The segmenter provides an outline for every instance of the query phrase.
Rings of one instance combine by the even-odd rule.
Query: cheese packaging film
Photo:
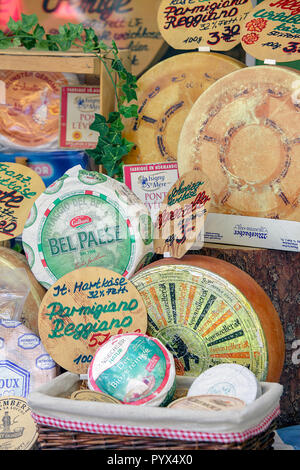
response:
[[[142,334],[124,334],[112,337],[97,350],[88,370],[88,385],[91,390],[105,393],[119,400],[125,404],[134,405],[165,406],[171,401],[175,390],[175,369],[174,360],[172,356],[160,341]]]
[[[244,367],[238,364],[220,364],[203,372],[192,384],[188,391],[187,397],[190,397],[205,394],[211,394],[235,397],[243,401],[247,404],[251,403],[261,395],[261,386],[255,375],[246,367]]]
[[[297,86],[299,82],[299,73],[276,66],[254,66],[233,72],[229,75],[220,79],[202,94],[194,104],[183,125],[178,144],[178,165],[179,175],[193,169],[207,171],[208,167],[212,186],[211,212],[214,213],[296,221],[300,221],[300,201],[299,197],[300,183],[300,113]]]
[[[3,85],[2,92],[0,110],[0,147],[3,150],[19,150],[23,151],[32,149],[37,150],[53,148],[58,145],[60,102],[60,92],[61,86],[71,84],[75,85],[79,83],[77,76],[72,74],[66,74],[50,72],[10,71],[0,71],[0,80]]]
[[[216,258],[199,255],[185,255],[182,259],[167,258],[151,263],[132,277],[131,281],[140,293],[148,312],[148,325],[147,334],[160,340],[174,356],[177,374],[196,377],[210,367],[223,363],[235,363],[248,368],[253,372],[259,381],[278,381],[281,375],[284,359],[284,337],[279,317],[270,299],[256,281],[240,269],[229,263]]]
[[[125,276],[129,276],[151,259],[153,250],[152,221],[147,209],[135,195],[123,184],[97,172],[91,172],[84,170],[79,165],[70,169],[60,178],[46,189],[33,206],[24,229],[22,240],[24,249],[29,265],[37,279],[46,289],[64,275],[76,269],[88,266],[104,267]]]
[[[126,121],[124,134],[127,139],[136,145],[124,159],[125,164],[141,164],[176,161],[178,140],[182,126],[193,104],[202,93],[220,78],[244,67],[243,63],[221,54],[200,52],[191,52],[174,56],[160,62],[144,73],[137,81],[138,112],[138,118]]]

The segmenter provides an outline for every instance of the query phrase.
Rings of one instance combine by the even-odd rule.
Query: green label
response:
[[[42,228],[40,236],[39,250],[43,263],[52,274],[58,279],[67,273],[79,268],[89,266],[101,266],[121,274],[125,272],[131,259],[133,241],[126,220],[115,206],[108,202],[108,197],[85,194],[76,194],[55,201],[53,207],[46,211],[42,224]]]

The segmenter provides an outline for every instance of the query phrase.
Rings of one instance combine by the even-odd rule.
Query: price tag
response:
[[[184,49],[207,48],[211,50],[224,51],[230,50],[240,42],[241,32],[241,25],[247,17],[249,13],[253,8],[251,0],[226,1],[216,2],[213,0],[206,1],[200,0],[162,0],[159,7],[158,14],[158,24],[161,34],[168,44],[176,49]]]
[[[262,60],[270,59],[279,62],[286,62],[295,61],[300,58],[300,6],[299,2],[288,1],[284,0],[266,0],[254,8],[242,26],[241,37],[241,44],[245,51],[257,59]]]
[[[0,164],[0,241],[10,240],[21,234],[32,207],[35,201],[45,189],[45,185],[42,179],[30,168],[20,164],[6,162]]]
[[[145,333],[147,326],[147,311],[139,292],[128,279],[121,275],[105,268],[87,267],[73,271],[59,279],[47,292],[40,307],[38,321],[40,336],[44,346],[55,362],[68,371],[80,374],[85,374],[97,349],[113,335],[131,332]]]

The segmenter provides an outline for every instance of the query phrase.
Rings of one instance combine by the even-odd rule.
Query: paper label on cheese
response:
[[[214,365],[226,362],[234,362],[247,367],[262,381],[267,377],[268,355],[265,336],[259,320],[254,310],[242,293],[230,283],[218,275],[204,269],[195,266],[175,265],[167,265],[147,269],[135,275],[131,280],[141,294],[148,311],[148,334],[159,339],[169,350],[174,356],[178,375],[198,376],[201,372]]]

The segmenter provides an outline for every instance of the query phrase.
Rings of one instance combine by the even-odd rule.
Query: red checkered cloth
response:
[[[115,435],[143,437],[152,437],[168,439],[173,439],[187,441],[209,441],[225,443],[243,442],[267,430],[272,422],[280,413],[279,407],[277,407],[257,425],[252,428],[241,432],[223,433],[219,433],[183,430],[177,429],[149,428],[133,426],[127,426],[112,424],[98,424],[94,423],[73,421],[50,417],[42,416],[32,412],[33,419],[39,424],[71,431]]]

